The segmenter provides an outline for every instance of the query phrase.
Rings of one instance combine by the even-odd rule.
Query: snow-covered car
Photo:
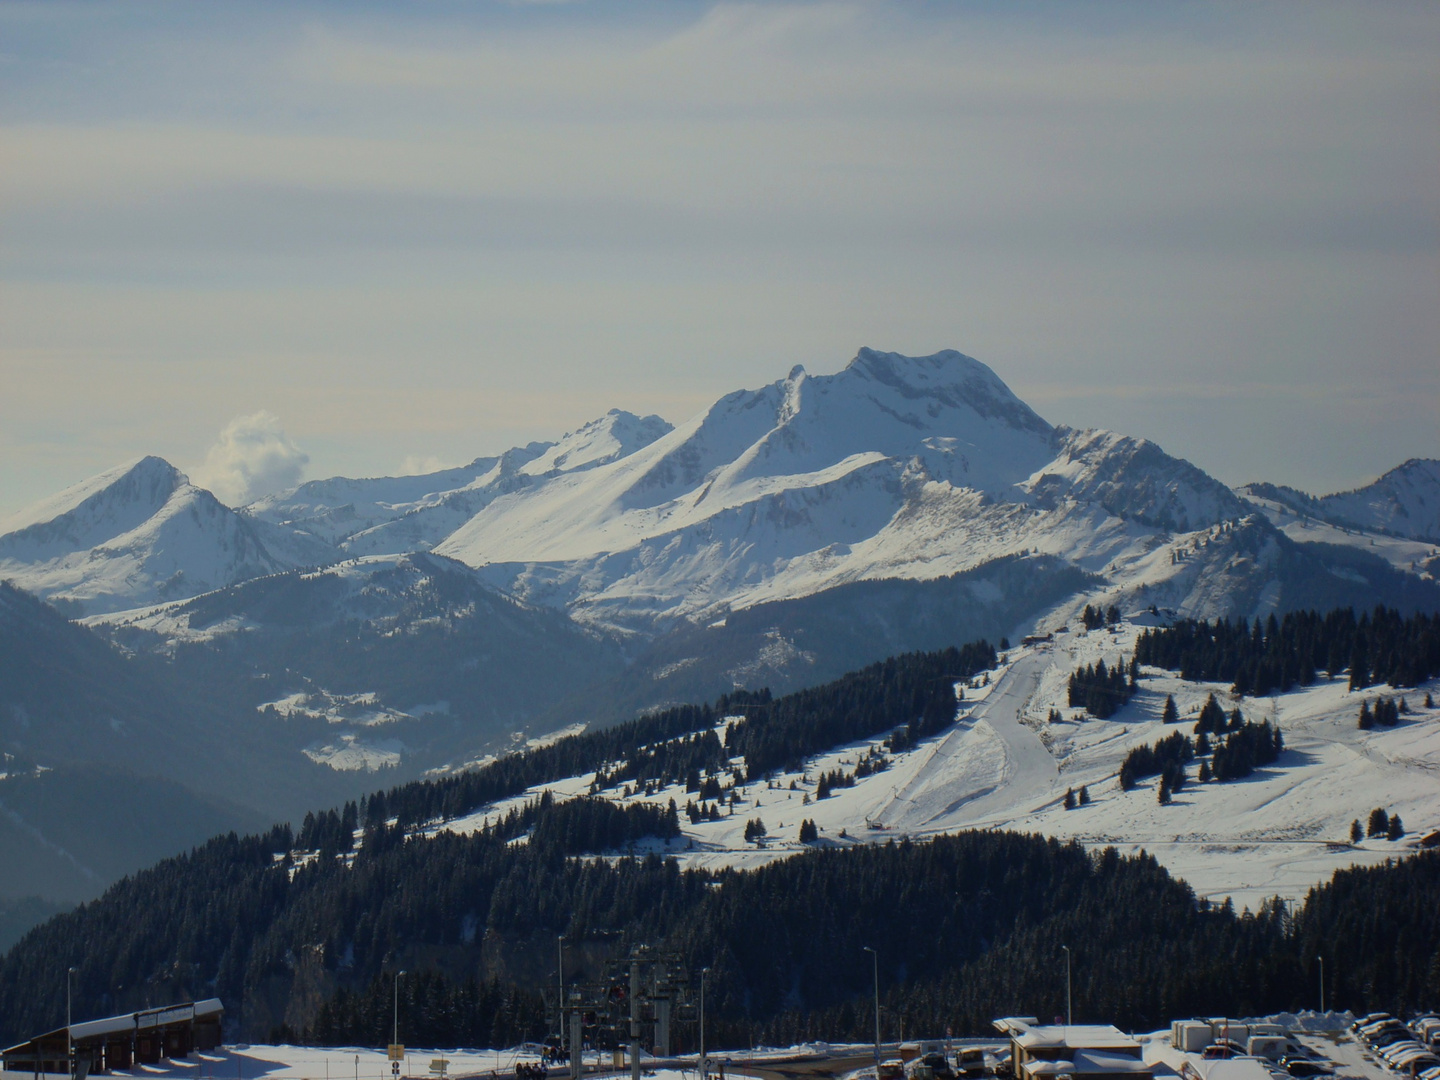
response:
[[[1425,1070],[1419,1074],[1419,1080],[1440,1080],[1440,1065],[1432,1068]]]
[[[1382,1057],[1387,1063],[1395,1067],[1401,1067],[1416,1059],[1434,1057],[1433,1053],[1426,1047],[1418,1043],[1407,1046],[1398,1046],[1390,1049],[1389,1053]]]
[[[1356,1019],[1350,1026],[1351,1032],[1358,1032],[1367,1025],[1371,1025],[1380,1021],[1393,1019],[1390,1013],[1376,1012]]]
[[[1410,1054],[1427,1052],[1424,1046],[1412,1039],[1405,1039],[1391,1043],[1379,1051],[1379,1055],[1387,1064],[1394,1064],[1397,1059]]]
[[[1373,1050],[1380,1051],[1400,1042],[1414,1042],[1413,1035],[1401,1025],[1396,1028],[1387,1028],[1370,1037],[1366,1040]]]
[[[1358,1034],[1362,1039],[1371,1040],[1384,1033],[1397,1031],[1408,1033],[1408,1029],[1398,1021],[1392,1018],[1388,1018],[1368,1024],[1359,1029]]]

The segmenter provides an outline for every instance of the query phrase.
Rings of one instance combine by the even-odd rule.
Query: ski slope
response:
[[[1392,694],[1386,686],[1350,694],[1342,677],[1268,698],[1235,700],[1223,685],[1187,682],[1161,670],[1145,670],[1137,696],[1110,720],[1096,720],[1065,704],[1066,682],[1072,669],[1104,658],[1110,665],[1130,656],[1146,616],[1140,614],[1116,630],[1058,632],[1052,642],[1011,650],[988,684],[964,687],[954,726],[909,751],[891,756],[891,767],[819,801],[813,797],[820,772],[852,769],[881,739],[852,744],[812,758],[800,772],[780,774],[739,788],[733,815],[694,824],[681,812],[682,835],[665,849],[687,867],[752,867],[805,850],[797,835],[802,819],[817,822],[820,847],[882,842],[901,837],[924,838],[978,827],[1034,832],[1128,853],[1147,851],[1202,896],[1253,908],[1274,895],[1295,901],[1341,866],[1376,863],[1414,851],[1419,838],[1440,828],[1440,710],[1422,708],[1426,688],[1440,698],[1440,683],[1403,692],[1411,711],[1394,729],[1358,730],[1356,719],[1361,701]],[[1155,778],[1144,779],[1130,792],[1120,790],[1117,773],[1126,752],[1180,730],[1188,735],[1202,704],[1212,691],[1228,711],[1238,704],[1248,719],[1279,724],[1287,747],[1279,762],[1239,781],[1199,784],[1192,764],[1189,783],[1165,806],[1158,803]],[[1377,807],[1401,816],[1407,835],[1396,842],[1373,838],[1350,844],[1349,826]],[[475,831],[540,793],[537,789],[432,829]],[[695,796],[674,785],[630,800],[683,806]],[[544,786],[560,799],[587,794],[593,773]],[[759,817],[769,832],[762,845],[744,841],[745,823]],[[1183,722],[1168,726],[1159,719],[1167,693],[1174,696]],[[1066,790],[1087,786],[1090,805],[1065,810]],[[1059,709],[1061,722],[1046,722],[1051,709]],[[622,792],[608,791],[603,796],[627,802]]]

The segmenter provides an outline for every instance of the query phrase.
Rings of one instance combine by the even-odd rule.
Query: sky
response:
[[[687,3],[683,2],[85,3],[0,3],[0,516],[131,457],[161,454],[233,503],[303,478],[423,471],[564,433],[614,407],[683,421],[726,392],[776,381],[798,362],[815,374],[840,370],[862,345],[920,355],[952,347],[984,361],[1048,421],[1148,437],[1231,484],[1263,478],[1320,493],[1356,487],[1407,458],[1440,455],[1440,5],[1425,3]]]

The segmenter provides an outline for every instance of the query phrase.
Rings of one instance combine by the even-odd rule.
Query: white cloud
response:
[[[263,410],[253,414],[234,418],[222,431],[217,441],[210,449],[203,465],[192,473],[194,482],[210,490],[223,502],[232,506],[241,506],[267,495],[282,491],[297,485],[310,458],[286,436],[277,415]]]

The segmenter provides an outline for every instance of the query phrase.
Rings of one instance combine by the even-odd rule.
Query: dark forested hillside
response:
[[[0,961],[0,1037],[16,1037],[54,1024],[63,1013],[64,969],[76,966],[76,1009],[86,1015],[205,993],[223,997],[236,1037],[264,1038],[282,1030],[334,1042],[384,1043],[384,1011],[376,1006],[386,973],[409,970],[404,1021],[416,1041],[504,1041],[545,1034],[537,993],[552,981],[556,934],[576,945],[601,939],[669,945],[693,968],[710,966],[710,1004],[719,1040],[865,1037],[870,968],[863,945],[880,950],[882,991],[908,1029],[978,1031],[997,1013],[1058,1011],[1062,993],[1060,944],[1075,951],[1077,1014],[1149,1027],[1181,1014],[1254,1013],[1309,1005],[1308,956],[1346,956],[1331,1001],[1355,1009],[1416,1007],[1440,994],[1440,852],[1428,852],[1391,867],[1344,872],[1313,896],[1291,926],[1278,905],[1253,915],[1208,906],[1146,856],[1128,858],[1031,836],[983,832],[910,843],[823,849],[753,871],[685,872],[656,856],[609,861],[569,857],[586,832],[625,828],[612,804],[594,804],[615,822],[562,821],[560,807],[537,806],[529,842],[518,846],[503,835],[412,837],[376,826],[348,864],[344,854],[292,865],[288,829],[246,839],[227,836],[116,885],[102,898],[35,929]]]

